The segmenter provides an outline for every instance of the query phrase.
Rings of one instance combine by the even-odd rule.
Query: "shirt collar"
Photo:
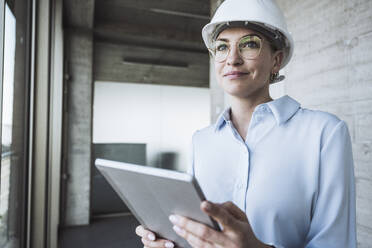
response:
[[[279,98],[273,101],[266,103],[268,105],[276,120],[278,125],[280,125],[284,123],[290,119],[298,110],[300,107],[300,103],[295,100],[287,95],[284,96]]]
[[[297,111],[300,107],[300,103],[295,100],[287,95],[284,96],[279,98],[275,100],[265,103],[256,106],[255,111],[262,109],[261,105],[262,106],[268,106],[275,118],[278,125],[280,125],[284,123],[292,117]],[[219,116],[216,121],[214,130],[217,131],[221,129],[225,124],[226,122],[230,121],[230,115],[231,107],[229,107],[223,111]]]
[[[226,122],[230,121],[230,115],[231,107],[229,107],[223,111],[219,116],[216,121],[214,130],[217,131],[221,129],[222,127],[223,126],[224,126]]]

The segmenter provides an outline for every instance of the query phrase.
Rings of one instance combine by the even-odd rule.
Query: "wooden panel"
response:
[[[114,81],[119,82],[142,83],[169,85],[204,87],[209,87],[209,57],[207,53],[203,54],[197,53],[183,52],[171,50],[140,47],[97,42],[95,43],[94,66],[94,79],[100,81]],[[188,68],[165,66],[159,66],[143,64],[139,64],[123,63],[124,58],[133,58],[151,60],[162,60],[187,63]]]

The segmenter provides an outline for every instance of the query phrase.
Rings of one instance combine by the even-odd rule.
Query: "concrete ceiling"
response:
[[[199,52],[206,52],[202,41],[200,32],[203,26],[208,22],[210,9],[209,1],[193,0],[96,0],[94,26],[95,37],[99,40],[110,40],[130,44],[134,42],[138,45],[148,45],[156,47],[162,47],[175,48],[181,50],[189,50]]]
[[[204,25],[209,22],[210,8],[210,1],[206,0],[88,0],[82,1],[64,0],[64,8],[65,26],[75,29],[91,30],[94,41],[94,80],[139,83],[174,85],[201,87],[209,87],[209,59],[208,52],[202,41],[201,30]]]
[[[209,62],[208,53],[202,41],[201,30],[204,25],[209,22],[210,1],[203,0],[95,0],[94,30],[95,48],[95,61],[94,78],[100,80],[175,85],[203,87],[209,87]]]

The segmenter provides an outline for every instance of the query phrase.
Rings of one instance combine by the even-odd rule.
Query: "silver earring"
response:
[[[271,73],[270,78],[270,83],[274,83],[274,82],[278,77],[279,73],[277,72],[275,73]]]
[[[273,84],[281,81],[285,79],[285,76],[281,75],[279,77],[279,72],[275,72],[277,73],[272,73],[270,76],[270,84]]]

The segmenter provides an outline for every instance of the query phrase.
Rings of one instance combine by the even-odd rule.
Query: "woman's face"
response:
[[[222,31],[217,38],[217,40],[224,40],[229,44],[230,50],[225,61],[219,62],[215,61],[216,74],[218,82],[225,92],[232,96],[243,98],[247,98],[263,96],[267,95],[269,90],[269,81],[271,73],[279,71],[282,58],[282,52],[273,52],[268,41],[262,35],[247,28],[234,27]],[[261,46],[261,50],[258,57],[251,59],[242,58],[239,52],[239,48],[237,44],[241,38],[253,34],[258,36],[262,39]]]

